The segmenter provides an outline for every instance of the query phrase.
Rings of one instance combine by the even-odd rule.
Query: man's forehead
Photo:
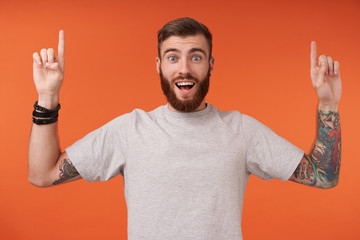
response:
[[[193,49],[201,49],[205,51],[208,55],[209,49],[209,47],[206,38],[201,34],[196,34],[198,35],[180,36],[171,36],[164,41],[163,42],[160,47],[161,47],[161,53],[164,54],[167,50],[171,49],[175,49],[180,52],[184,51],[187,52],[192,50]]]

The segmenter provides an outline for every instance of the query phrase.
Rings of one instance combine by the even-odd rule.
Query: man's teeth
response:
[[[191,82],[179,82],[181,83],[176,83],[177,86],[188,86],[186,85],[192,86],[195,84]]]

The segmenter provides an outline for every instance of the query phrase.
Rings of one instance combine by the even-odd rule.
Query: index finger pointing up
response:
[[[64,60],[65,44],[65,38],[64,31],[62,30],[60,30],[59,35],[58,52],[58,56],[60,64],[63,64]]]
[[[312,68],[316,67],[317,63],[317,50],[316,43],[317,42],[313,41],[311,43],[311,52],[310,56],[311,64],[311,68]]]

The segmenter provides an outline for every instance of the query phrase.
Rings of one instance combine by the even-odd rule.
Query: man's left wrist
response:
[[[338,112],[338,104],[326,104],[319,102],[318,106],[318,110],[320,110],[325,113],[334,112]]]

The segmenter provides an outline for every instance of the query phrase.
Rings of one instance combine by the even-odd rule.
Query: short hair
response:
[[[211,58],[212,50],[212,35],[207,27],[203,24],[194,19],[187,17],[183,17],[185,18],[181,18],[170,21],[163,26],[158,32],[158,54],[161,59],[160,49],[160,45],[168,38],[172,36],[189,36],[199,34],[203,34],[206,39],[208,43],[209,49],[209,58]]]

